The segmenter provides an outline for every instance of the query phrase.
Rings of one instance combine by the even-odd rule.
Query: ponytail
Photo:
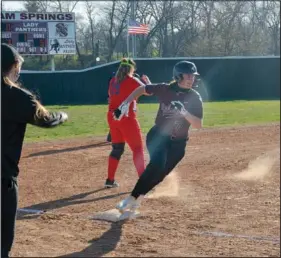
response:
[[[136,65],[134,61],[131,59],[123,58],[121,61],[121,62],[116,74],[117,82],[117,83],[121,83],[125,78],[128,74],[132,73],[136,69]]]

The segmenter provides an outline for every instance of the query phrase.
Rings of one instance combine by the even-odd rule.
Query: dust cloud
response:
[[[179,185],[179,180],[177,174],[178,173],[174,170],[157,186],[156,186],[154,191],[153,192],[148,194],[147,198],[151,198],[170,197],[178,197],[179,195],[180,186]]]
[[[251,181],[257,181],[265,179],[266,177],[270,175],[273,170],[274,166],[278,163],[278,159],[280,163],[280,149],[275,149],[271,151],[266,153],[251,161],[246,169],[234,175],[234,178],[242,180]]]

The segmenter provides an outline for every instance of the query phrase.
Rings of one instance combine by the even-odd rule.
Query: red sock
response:
[[[139,149],[134,150],[133,155],[133,160],[139,177],[140,177],[142,173],[143,173],[145,169],[145,165],[143,149],[141,148]]]
[[[108,166],[108,179],[110,180],[114,180],[116,171],[119,163],[119,160],[116,159],[110,156],[109,155]]]

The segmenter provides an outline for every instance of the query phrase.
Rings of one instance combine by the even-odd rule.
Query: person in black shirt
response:
[[[17,180],[19,173],[19,163],[27,124],[31,124],[43,128],[53,128],[66,121],[68,118],[67,114],[63,112],[50,112],[27,90],[22,88],[17,82],[22,64],[24,60],[12,46],[5,44],[1,44],[1,121],[2,126],[1,134],[2,145],[1,156],[1,205],[1,249],[2,257],[8,257],[14,240],[15,225],[18,201],[18,189]]]
[[[174,81],[169,84],[164,83],[160,84],[152,84],[145,75],[142,79],[148,84],[139,87],[115,110],[113,115],[116,120],[121,120],[128,108],[132,100],[144,94],[154,95],[158,98],[160,105],[154,125],[147,134],[146,143],[150,157],[150,161],[145,170],[137,182],[130,196],[118,203],[116,207],[125,216],[134,216],[136,209],[140,206],[140,202],[144,196],[163,180],[176,166],[182,159],[185,155],[185,150],[187,142],[189,138],[188,133],[190,126],[197,129],[202,128],[203,112],[202,100],[200,94],[192,88],[195,81],[195,76],[198,75],[196,67],[194,63],[186,61],[181,61],[174,66],[173,73]],[[125,213],[126,209],[130,212]]]

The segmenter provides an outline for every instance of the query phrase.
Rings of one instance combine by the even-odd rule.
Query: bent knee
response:
[[[112,144],[112,152],[111,150],[110,156],[118,160],[120,159],[124,152],[125,144],[126,143],[116,143]]]

